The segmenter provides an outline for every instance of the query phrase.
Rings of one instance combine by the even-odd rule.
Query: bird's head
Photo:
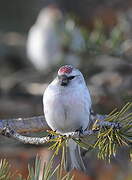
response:
[[[79,83],[84,82],[84,79],[82,73],[77,69],[70,65],[65,65],[61,67],[58,71],[58,81],[60,85],[65,87],[71,85]]]

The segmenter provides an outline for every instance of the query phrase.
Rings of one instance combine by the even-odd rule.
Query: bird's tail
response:
[[[73,140],[71,138],[68,142],[66,150],[66,170],[69,171],[70,171],[75,168],[81,170],[81,171],[85,171],[85,167],[81,156],[80,149],[79,145]]]

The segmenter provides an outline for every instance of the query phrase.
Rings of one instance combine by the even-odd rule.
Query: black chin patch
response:
[[[62,80],[61,85],[62,86],[67,86],[68,84],[68,82],[63,82]]]
[[[58,76],[60,83],[61,86],[67,86],[69,82],[69,80],[67,76],[65,75],[60,75],[62,76]]]

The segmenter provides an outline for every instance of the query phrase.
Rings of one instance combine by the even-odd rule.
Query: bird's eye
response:
[[[72,76],[68,77],[69,80],[71,80],[75,78],[75,76]]]

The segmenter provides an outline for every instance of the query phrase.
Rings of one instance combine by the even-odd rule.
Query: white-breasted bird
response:
[[[27,56],[28,58],[37,70],[41,72],[48,72],[48,69],[52,70],[51,69],[58,66],[58,65],[65,64],[71,64],[75,66],[79,66],[81,62],[81,57],[79,54],[85,46],[85,42],[82,34],[79,28],[75,26],[75,22],[69,18],[67,19],[63,14],[59,8],[55,6],[49,6],[47,7],[42,9],[39,14],[35,23],[30,29],[28,33],[26,50],[27,48]]]
[[[62,134],[79,130],[85,131],[88,127],[90,122],[90,118],[91,100],[90,94],[85,82],[84,78],[81,72],[77,69],[70,65],[64,65],[66,66],[62,66],[58,71],[58,74],[56,78],[52,81],[46,89],[44,93],[43,101],[44,105],[44,112],[46,120],[51,129],[57,132]],[[80,153],[80,148],[71,138],[68,142],[67,155],[66,157],[67,169],[69,171],[75,168],[80,170],[85,171],[85,167]]]

